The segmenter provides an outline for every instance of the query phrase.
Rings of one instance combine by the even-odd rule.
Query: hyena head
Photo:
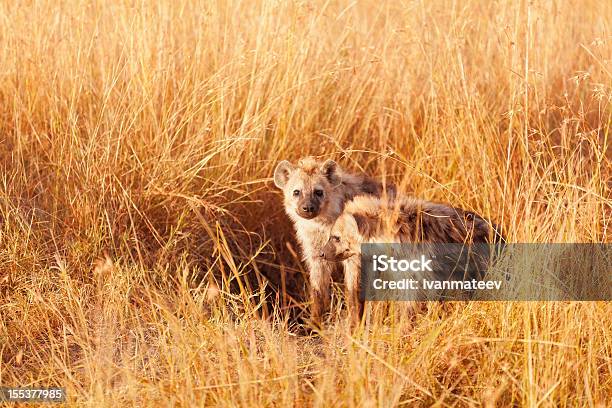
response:
[[[329,239],[322,249],[320,256],[327,261],[332,262],[340,262],[350,258],[360,253],[360,248],[361,236],[357,221],[353,215],[344,213],[338,217],[338,218],[332,226]]]
[[[342,182],[339,167],[332,159],[322,163],[312,158],[304,158],[294,165],[285,160],[278,164],[274,173],[274,182],[277,187],[283,190],[285,209],[289,216],[295,219],[295,215],[308,220],[322,215],[332,219],[341,211],[344,196],[341,186]]]

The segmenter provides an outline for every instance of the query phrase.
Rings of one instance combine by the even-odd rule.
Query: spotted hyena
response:
[[[322,315],[329,307],[332,272],[336,266],[324,260],[320,255],[323,247],[328,239],[332,225],[342,212],[346,202],[359,195],[386,196],[394,193],[393,186],[386,190],[381,183],[364,175],[347,173],[334,160],[320,161],[310,157],[302,159],[295,165],[287,161],[279,162],[274,173],[274,184],[283,191],[285,211],[293,222],[302,251],[304,261],[306,262],[309,274],[311,303],[311,319],[316,326],[320,324]]]
[[[336,220],[330,231],[329,237],[320,256],[331,263],[343,262],[346,287],[346,296],[350,319],[353,326],[360,322],[363,312],[363,303],[359,298],[361,259],[361,243],[477,243],[500,242],[505,241],[498,227],[477,214],[447,205],[425,201],[409,197],[397,197],[392,200],[361,196],[347,203],[343,212]]]

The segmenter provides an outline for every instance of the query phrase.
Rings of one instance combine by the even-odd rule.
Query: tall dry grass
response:
[[[69,405],[106,406],[294,405],[407,406],[608,406],[612,404],[612,308],[609,303],[481,303],[436,305],[409,316],[393,305],[389,316],[373,316],[368,331],[350,337],[338,309],[320,336],[307,336],[298,328],[304,317],[304,268],[297,260],[292,231],[270,180],[276,162],[309,154],[335,158],[348,168],[363,170],[401,185],[405,191],[478,211],[504,225],[511,242],[611,242],[612,2],[590,0],[572,4],[562,1],[326,1],[58,1],[33,1],[0,3],[0,385],[53,385],[67,387]]]

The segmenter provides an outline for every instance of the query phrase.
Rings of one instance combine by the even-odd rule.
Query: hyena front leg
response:
[[[344,266],[345,288],[346,298],[349,320],[351,328],[356,328],[361,323],[362,315],[363,317],[364,306],[363,302],[359,299],[360,285],[360,261],[351,258],[343,262]]]
[[[331,279],[333,267],[333,264],[321,259],[315,259],[312,258],[308,259],[310,278],[311,317],[313,324],[320,327],[321,325],[322,317],[329,309],[331,298]]]

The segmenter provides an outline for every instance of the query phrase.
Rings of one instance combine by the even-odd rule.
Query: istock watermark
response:
[[[388,270],[399,272],[404,272],[408,271],[417,272],[423,272],[427,271],[432,272],[431,265],[434,259],[427,259],[425,255],[421,255],[420,259],[413,259],[409,260],[405,259],[396,260],[393,256],[381,255],[373,255],[372,260],[373,270],[379,272],[384,272]]]
[[[575,301],[612,300],[612,245],[608,244],[454,244],[362,244],[361,249],[360,299],[371,301],[384,300],[411,301],[431,300],[536,301],[540,300],[551,301],[568,300]]]

